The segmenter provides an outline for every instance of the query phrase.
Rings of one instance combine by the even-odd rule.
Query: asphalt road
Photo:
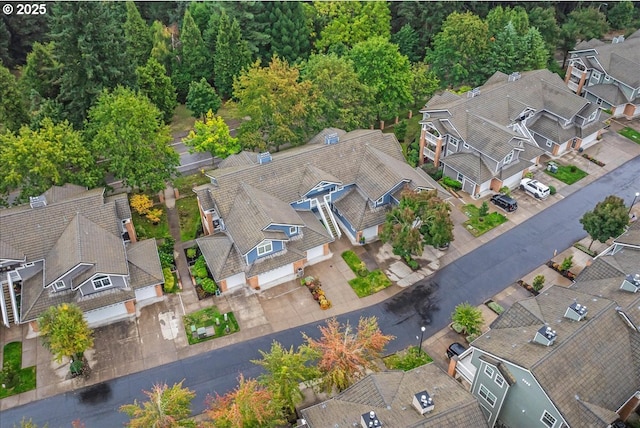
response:
[[[385,302],[367,309],[342,316],[339,321],[350,320],[353,325],[360,316],[375,315],[383,332],[397,336],[386,349],[391,353],[417,343],[416,338],[422,324],[426,327],[425,338],[443,328],[450,322],[450,314],[458,303],[466,301],[475,305],[481,303],[550,259],[556,249],[561,252],[586,235],[579,222],[579,218],[609,194],[616,194],[631,203],[634,193],[640,189],[640,157],[630,161],[477,249],[441,269],[434,275],[412,286]],[[276,340],[287,346],[301,344],[301,331],[317,337],[317,322],[253,340],[241,343],[124,377],[86,389],[63,394],[2,412],[0,416],[0,427],[10,427],[25,415],[41,426],[47,421],[50,428],[70,427],[73,420],[79,419],[91,428],[110,428],[121,426],[128,418],[116,410],[121,405],[146,398],[141,392],[160,380],[170,384],[185,379],[184,385],[194,390],[197,394],[192,406],[195,414],[204,410],[206,395],[223,394],[236,386],[237,375],[242,372],[247,377],[257,377],[260,369],[249,361],[259,357],[258,349],[269,350],[271,341]]]

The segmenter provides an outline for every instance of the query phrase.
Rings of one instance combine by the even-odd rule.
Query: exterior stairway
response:
[[[1,285],[2,289],[3,299],[4,306],[7,312],[7,316],[9,324],[14,323],[15,321],[15,316],[14,312],[10,293],[9,289],[10,285],[9,283],[5,283]]]
[[[341,236],[341,232],[339,231],[338,227],[335,223],[333,216],[327,204],[325,203],[320,203],[319,208],[321,211],[322,216],[325,221],[325,225],[333,238],[337,239]]]

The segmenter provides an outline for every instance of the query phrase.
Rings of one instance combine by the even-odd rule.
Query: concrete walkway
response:
[[[89,379],[65,379],[69,363],[56,364],[49,353],[26,325],[0,329],[0,344],[16,341],[23,341],[23,366],[37,365],[37,389],[0,400],[0,411],[32,401],[95,384],[138,371],[274,332],[364,308],[385,300],[402,290],[412,279],[402,282],[412,274],[400,266],[388,247],[376,242],[357,248],[372,268],[374,263],[395,279],[398,283],[372,296],[358,298],[346,281],[356,277],[339,255],[352,247],[345,238],[330,244],[333,259],[305,268],[305,274],[319,277],[332,307],[323,311],[305,288],[293,281],[258,292],[245,288],[200,301],[191,282],[184,250],[193,243],[180,243],[179,222],[173,189],[165,190],[171,234],[176,240],[177,265],[183,288],[180,294],[165,296],[162,301],[140,309],[136,320],[121,322],[95,330],[95,350],[89,352],[93,372]],[[579,187],[599,177],[640,154],[640,146],[613,132],[627,123],[613,124],[603,141],[585,152],[606,163],[605,167],[584,164],[587,160],[576,154],[568,154],[560,162],[574,164],[589,172],[589,176],[572,186],[557,185],[558,193],[542,202],[516,192],[519,208],[517,212],[507,214],[508,222],[475,239],[462,225],[466,218],[460,207],[467,203],[482,203],[466,197],[452,199],[452,216],[455,226],[455,240],[446,252],[427,249],[421,260],[421,274],[426,275],[475,249],[559,200]],[[222,312],[233,311],[239,321],[241,332],[195,345],[188,345],[182,317],[186,314],[214,305]],[[443,355],[448,343],[464,340],[458,336],[452,336],[449,328],[424,341],[424,347],[438,364],[447,365]],[[529,294],[521,287],[511,285],[492,299],[505,307]],[[572,248],[548,257],[560,262],[571,252],[578,268],[583,268],[588,261],[579,251]],[[545,267],[539,267],[550,285],[561,282],[564,278],[556,276]],[[487,325],[495,315],[483,305]],[[541,171],[536,171],[541,180],[548,181],[548,176]],[[537,274],[537,270],[523,278],[528,281]]]

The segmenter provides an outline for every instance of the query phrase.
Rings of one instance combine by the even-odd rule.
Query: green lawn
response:
[[[507,221],[507,218],[502,214],[495,212],[490,213],[482,219],[479,218],[479,211],[478,207],[472,204],[467,204],[463,206],[463,211],[470,219],[463,223],[463,224],[468,231],[477,237]]]
[[[13,395],[32,390],[36,388],[36,366],[22,368],[22,342],[10,342],[3,347],[3,374],[8,375],[13,379],[4,379],[0,387],[0,399]]]
[[[160,222],[156,225],[152,223],[144,216],[142,216],[135,212],[132,212],[132,219],[135,226],[137,236],[141,239],[148,238],[152,238],[161,239],[170,235],[166,213],[166,209],[162,208],[162,214],[160,218]],[[158,206],[154,206],[155,209]]]
[[[183,317],[186,334],[190,345],[231,334],[239,331],[239,326],[233,312],[227,312],[227,322],[224,321],[224,315],[219,312],[217,308],[213,306],[192,313]],[[195,328],[215,326],[215,336],[206,337],[201,339],[193,336],[192,327],[193,325]],[[220,322],[216,324],[216,318]],[[229,331],[225,331],[228,327]]]
[[[227,122],[242,119],[238,110],[237,104],[232,101],[226,101],[221,107],[216,114],[220,116]]]
[[[173,183],[172,184],[174,188],[178,189],[180,196],[187,196],[193,194],[192,187],[204,184],[211,182],[209,178],[203,174],[199,173],[194,174],[186,175],[181,175],[173,179]]]
[[[192,240],[196,238],[196,234],[200,223],[200,218],[196,195],[186,197],[176,200],[176,206],[178,210],[180,225],[180,231],[181,241],[184,242]]]
[[[556,173],[553,173],[545,169],[545,173],[569,185],[570,185],[580,180],[588,175],[586,172],[580,169],[573,165],[557,165],[558,169]]]
[[[417,347],[413,346],[399,352],[383,358],[383,361],[388,370],[400,370],[407,371],[431,362],[434,360],[429,355]]]
[[[358,297],[365,297],[371,295],[388,287],[392,284],[391,280],[387,277],[385,273],[378,269],[368,272],[367,276],[361,277],[360,276],[349,281],[350,285],[356,293]]]
[[[174,111],[174,115],[170,124],[170,128],[172,133],[177,133],[189,131],[194,128],[193,127],[196,119],[191,115],[191,111],[188,110],[184,104],[179,104]]]
[[[633,129],[629,127],[625,127],[619,131],[619,135],[620,134],[630,139],[636,143],[640,144],[640,133]]]
[[[365,265],[353,251],[349,250],[342,253],[342,257],[350,268],[356,275],[365,276],[368,272]]]

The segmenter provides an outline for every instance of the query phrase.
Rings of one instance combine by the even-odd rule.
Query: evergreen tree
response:
[[[219,23],[219,27],[214,58],[214,77],[215,86],[222,97],[227,98],[233,93],[233,83],[235,78],[240,75],[241,71],[250,65],[250,53],[248,48],[241,35],[239,23],[236,19],[231,20],[224,12],[220,15]]]
[[[176,96],[176,92],[169,76],[166,75],[166,71],[163,65],[158,62],[155,58],[150,57],[145,65],[136,69],[138,85],[140,92],[148,97],[155,106],[162,112],[165,123],[169,123],[173,116],[174,110],[177,104]]]
[[[59,86],[57,82],[59,75],[59,65],[55,57],[53,43],[42,44],[37,42],[33,44],[33,49],[27,56],[26,64],[22,72],[20,80],[20,84],[23,94],[28,96],[33,90],[42,98],[55,99],[59,93]]]
[[[306,25],[302,3],[298,2],[280,1],[273,1],[264,4],[265,10],[264,16],[268,19],[267,24],[265,29],[269,36],[269,51],[266,57],[271,58],[274,54],[292,63],[304,58],[308,57],[310,50],[309,31]]]
[[[224,2],[219,2],[221,6],[229,16],[232,22],[234,18],[238,21],[241,31],[242,37],[246,42],[252,57],[258,57],[266,59],[270,59],[268,56],[269,35],[266,30],[269,25],[268,21],[263,18],[265,3],[260,1],[248,0],[250,1]]]
[[[545,68],[550,58],[545,41],[536,27],[531,27],[523,37],[521,37],[519,50],[521,54],[519,58],[519,69],[524,71],[529,70],[533,70]]]
[[[557,22],[555,12],[555,8],[551,7],[541,8],[543,7],[536,7],[529,11],[529,19],[530,27],[537,28],[539,32],[542,36],[546,44],[549,56],[554,53],[557,46],[560,35],[560,28]]]
[[[631,24],[633,20],[634,13],[634,9],[633,2],[627,0],[616,2],[611,8],[607,10],[607,19],[611,25],[612,28],[620,30],[628,28]]]
[[[211,55],[215,55],[217,48],[217,40],[219,33],[219,28],[222,15],[227,15],[224,9],[220,9],[220,11],[213,14],[209,18],[207,26],[202,33],[202,37],[206,48],[210,56]],[[215,77],[215,71],[214,74]]]
[[[51,5],[51,37],[55,44],[54,53],[61,66],[60,91],[58,99],[64,106],[66,115],[75,127],[80,127],[88,110],[102,90],[114,88],[118,84],[129,86],[134,82],[134,72],[133,65],[126,55],[124,35],[121,22],[116,17],[116,4],[104,2],[58,2]]]
[[[127,56],[133,63],[136,67],[144,65],[149,57],[151,52],[152,44],[151,34],[149,28],[142,18],[134,2],[130,0],[126,2],[126,20],[124,24],[124,32],[126,43]]]
[[[191,111],[193,116],[197,118],[204,118],[207,112],[211,111],[216,114],[222,103],[220,97],[212,86],[203,77],[199,82],[190,82],[186,103],[187,108]]]
[[[0,62],[6,64],[10,64],[11,58],[9,54],[9,50],[10,34],[5,24],[3,19],[0,18]]]
[[[163,65],[167,71],[171,70],[170,66],[171,66],[173,58],[173,50],[174,52],[173,44],[174,36],[169,28],[164,25],[159,21],[154,21],[150,28],[150,30],[152,45],[150,56],[156,59],[159,63]]]
[[[495,37],[491,38],[488,55],[486,63],[485,75],[490,76],[496,71],[500,71],[509,75],[516,70],[520,55],[525,53],[517,50],[519,46],[520,39],[512,22],[510,20],[502,30],[496,33]]]
[[[6,67],[15,68],[25,63],[27,54],[31,51],[33,44],[37,41],[43,42],[47,40],[46,36],[49,20],[47,15],[51,14],[52,3],[45,3],[46,13],[42,14],[18,14],[16,9],[11,15],[0,14],[0,51],[0,58],[4,59],[3,60]],[[2,47],[6,40],[8,54],[6,58],[1,55]],[[38,7],[36,4],[32,3],[33,7]],[[6,32],[1,29],[4,25]],[[17,5],[13,3],[15,10]]]
[[[215,2],[197,1],[193,1],[189,3],[188,10],[190,14],[201,33],[204,35],[204,33],[208,27],[210,21],[210,17],[214,16],[219,12],[216,7]]]
[[[417,32],[408,24],[405,24],[399,31],[391,36],[391,41],[397,45],[398,45],[400,53],[408,57],[409,61],[413,63],[419,62],[421,58],[418,47],[419,40]]]
[[[28,119],[26,110],[15,77],[11,74],[9,70],[0,63],[0,133],[8,130],[17,131],[22,124],[26,123]]]
[[[505,8],[499,5],[491,9],[487,16],[486,21],[488,26],[489,34],[494,36],[503,31],[506,26],[511,23],[516,33],[521,36],[525,34],[529,27],[529,19],[527,13],[523,8],[518,6],[512,9],[508,6]]]
[[[179,99],[184,100],[188,92],[190,82],[198,81],[202,78],[209,80],[212,78],[212,70],[206,48],[199,29],[188,10],[186,10],[183,20],[180,35],[180,48],[178,64],[172,79],[176,87]]]

